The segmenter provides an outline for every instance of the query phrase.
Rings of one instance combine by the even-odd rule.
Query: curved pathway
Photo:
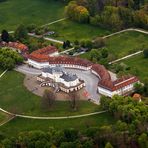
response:
[[[148,31],[142,30],[143,29],[133,28],[128,28],[130,29],[125,29],[111,34],[109,35],[103,36],[102,38],[104,39],[118,34],[129,31],[134,31],[146,34],[148,34]]]
[[[48,120],[55,120],[59,119],[57,120],[66,119],[71,119],[84,117],[91,116],[103,113],[108,112],[108,110],[101,111],[92,113],[85,114],[79,115],[67,116],[53,117],[47,117],[43,116],[45,117],[39,116],[30,116],[18,114],[15,114],[7,111],[1,108],[0,107],[0,111],[1,111],[5,113],[14,117],[17,117],[29,119],[33,119]]]

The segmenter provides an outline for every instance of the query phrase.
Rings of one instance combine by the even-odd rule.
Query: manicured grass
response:
[[[68,40],[72,41],[79,40],[90,39],[90,40],[98,36],[103,36],[107,34],[109,34],[112,32],[105,29],[89,25],[90,24],[82,24],[74,22],[68,20],[64,20],[66,21],[59,22],[55,24],[51,25],[50,24],[50,29],[56,32],[57,33],[57,37],[53,37],[60,40]],[[53,36],[48,36],[51,37]]]
[[[48,111],[44,111],[41,107],[41,98],[35,95],[30,92],[24,87],[23,82],[25,76],[24,75],[14,71],[8,71],[0,80],[0,107],[7,110],[11,112],[28,115],[41,116],[65,116],[83,114],[98,111],[100,110],[99,106],[87,101],[79,101],[78,103],[79,107],[77,111],[73,111],[70,109],[70,105],[68,101],[56,101],[54,106]]]
[[[5,125],[1,127],[0,126],[0,131],[5,133],[8,136],[15,136],[20,132],[34,130],[40,130],[49,131],[47,130],[51,127],[53,127],[56,129],[77,128],[75,129],[85,130],[90,126],[95,126],[99,127],[103,125],[106,125],[113,124],[115,121],[111,115],[107,113],[105,113],[101,114],[87,117],[73,119],[51,120],[38,120],[28,119],[18,118],[14,119]]]
[[[129,66],[131,67],[129,68],[131,68],[129,72],[133,74],[136,74],[140,79],[140,80],[144,81],[147,77],[148,79],[148,67],[147,69],[148,63],[148,59],[143,57],[143,54],[139,54],[141,55],[137,55],[122,61],[120,61],[124,63]]]
[[[7,115],[2,112],[0,112],[0,124],[5,121],[8,117],[8,115]]]
[[[136,32],[130,31],[129,32],[125,32],[117,35],[112,36],[106,39],[106,46],[108,50],[109,54],[114,55],[113,57],[116,59],[120,58],[125,56],[136,52],[137,51],[143,50],[144,47],[148,47],[148,35]],[[79,56],[82,58],[89,59],[90,52],[87,52],[81,55]],[[100,50],[101,52],[101,49]]]
[[[0,5],[0,30],[4,29],[13,30],[20,24],[22,23],[27,25],[28,24],[34,23],[38,25],[42,25],[56,20],[60,19],[64,17],[64,6],[63,2],[52,0],[8,0],[5,2],[1,2]]]
[[[144,47],[148,47],[148,35],[136,32],[130,31],[129,32],[125,32],[118,35],[113,35],[115,36],[109,37],[106,41],[107,45],[106,45],[110,53],[114,54],[116,57],[117,58],[123,57],[131,53],[133,52],[131,51],[135,52],[141,50],[142,50],[143,45]]]
[[[83,54],[79,55],[80,58],[89,59],[90,55],[90,51],[88,52],[87,52]]]

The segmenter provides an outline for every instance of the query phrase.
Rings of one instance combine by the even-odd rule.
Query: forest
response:
[[[65,8],[65,13],[68,18],[74,21],[76,21],[82,23],[88,23],[96,26],[100,26],[106,28],[114,30],[119,30],[130,27],[134,27],[148,29],[148,2],[145,0],[77,0],[73,1],[70,1],[66,7]]]

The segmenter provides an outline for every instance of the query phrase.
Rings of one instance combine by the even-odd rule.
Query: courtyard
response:
[[[97,92],[97,88],[99,80],[95,75],[90,72],[92,71],[86,71],[75,69],[70,69],[66,68],[65,71],[71,74],[76,74],[78,77],[79,78],[85,81],[86,87],[82,89],[81,92],[83,89],[84,93],[86,89],[87,97],[86,99],[84,96],[82,91],[81,95],[82,94],[80,99],[84,100],[84,99],[86,100],[91,99],[95,102],[99,102],[99,94]],[[41,87],[40,87],[38,83],[37,84],[36,76],[40,74],[41,74],[41,70],[36,69],[28,67],[27,65],[24,65],[22,66],[17,67],[17,69],[18,71],[23,73],[28,76],[27,77],[25,82],[26,87],[31,91],[32,91],[36,94],[40,96],[42,95],[44,90],[46,89]]]

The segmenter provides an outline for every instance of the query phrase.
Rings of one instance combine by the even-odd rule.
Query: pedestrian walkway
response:
[[[4,112],[5,113],[14,117],[17,117],[29,119],[33,119],[46,120],[54,120],[69,119],[80,118],[84,117],[91,116],[103,113],[108,112],[108,110],[101,111],[92,113],[84,114],[80,115],[68,116],[54,117],[48,117],[34,116],[30,116],[17,114],[11,113],[1,108],[0,107],[0,111]]]
[[[56,39],[45,37],[43,37],[43,39],[49,41],[61,44],[63,44],[63,41],[58,40]],[[36,38],[41,38],[41,36],[37,35],[36,35],[33,33],[28,33],[28,35]]]
[[[43,27],[51,25],[56,23],[59,22],[66,20],[68,18],[64,18],[57,20],[43,25],[40,27]]]
[[[134,31],[146,34],[148,34],[148,31],[147,31],[140,29],[132,28],[128,28],[130,29],[125,29],[111,34],[109,35],[103,36],[102,38],[104,39],[118,34],[129,31]]]
[[[120,61],[131,57],[139,54],[143,52],[144,51],[138,51],[138,52],[128,55],[119,59],[115,60],[111,62],[108,63],[111,64],[116,63]]]
[[[0,73],[0,79],[7,71],[6,69],[1,75]]]

